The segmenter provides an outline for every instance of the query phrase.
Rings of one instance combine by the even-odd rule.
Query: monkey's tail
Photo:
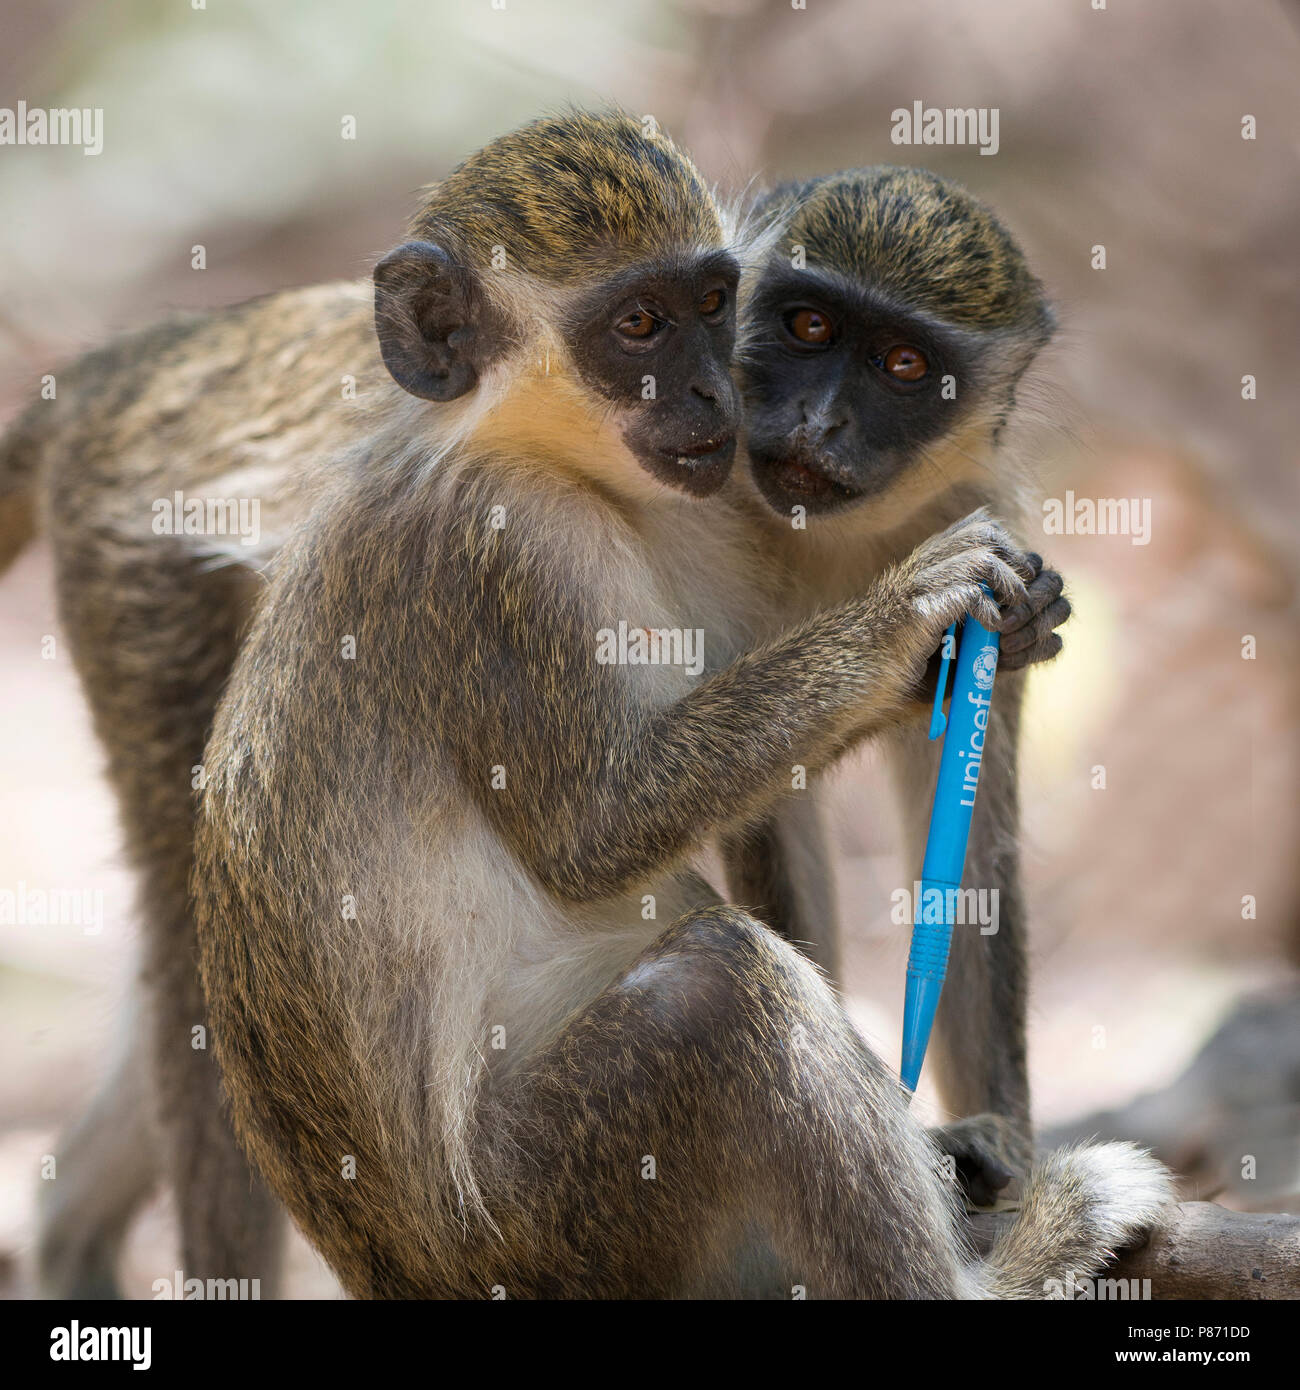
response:
[[[1145,1151],[1125,1142],[1063,1148],[1041,1159],[1027,1178],[1019,1219],[997,1238],[980,1272],[988,1297],[1027,1300],[1066,1296],[1071,1282],[1095,1277],[1118,1250],[1141,1242],[1168,1219],[1174,1199],[1173,1179],[1165,1167]]]
[[[0,439],[0,575],[4,572],[36,533],[36,503],[35,490],[36,474],[42,451],[42,443],[37,430],[37,411],[30,410],[16,421]]]

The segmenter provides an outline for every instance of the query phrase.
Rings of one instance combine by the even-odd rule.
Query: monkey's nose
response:
[[[740,397],[729,377],[717,378],[707,375],[693,382],[690,387],[690,395],[703,404],[693,409],[700,417],[700,427],[709,431],[729,433],[739,427],[741,408]]]
[[[844,409],[829,409],[820,405],[809,408],[805,402],[800,402],[800,422],[798,432],[806,442],[814,444],[824,442],[849,423],[848,411]]]

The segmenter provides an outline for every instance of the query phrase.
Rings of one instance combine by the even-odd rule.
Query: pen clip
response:
[[[928,737],[931,741],[939,738],[945,731],[947,721],[942,709],[946,693],[951,665],[956,649],[957,622],[953,622],[946,632],[941,645],[941,665],[938,677]]]

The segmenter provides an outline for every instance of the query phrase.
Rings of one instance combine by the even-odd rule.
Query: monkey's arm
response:
[[[448,658],[467,669],[481,693],[482,719],[448,717],[437,722],[467,785],[480,788],[482,808],[542,884],[563,900],[603,898],[668,865],[712,834],[755,821],[789,790],[795,767],[814,773],[832,762],[870,727],[894,718],[907,703],[933,646],[948,623],[974,605],[993,623],[1000,615],[977,588],[984,581],[1005,602],[1019,601],[1024,585],[1012,567],[1025,568],[1020,553],[997,525],[981,514],[930,540],[878,579],[866,596],[821,613],[788,633],[747,653],[668,706],[650,706],[636,699],[623,669],[595,664],[592,639],[599,624],[563,580],[547,574],[553,555],[532,574],[526,552],[485,542],[477,555],[458,542],[453,559],[474,610],[464,625],[443,635],[458,648]],[[485,762],[485,747],[503,751]]]
[[[834,918],[832,872],[824,842],[824,826],[808,792],[789,800],[769,817],[725,837],[721,847],[731,900],[745,905],[788,940],[800,945],[835,979],[839,956]],[[1063,644],[1056,630],[1071,614],[1060,573],[1043,567],[1042,557],[1031,553],[1024,557],[1036,575],[1026,587],[1026,598],[1003,613],[1001,670],[1008,672],[1055,657]],[[928,660],[922,680],[895,717],[864,724],[861,733],[893,734],[910,723],[928,717],[937,682],[941,654],[938,649]]]

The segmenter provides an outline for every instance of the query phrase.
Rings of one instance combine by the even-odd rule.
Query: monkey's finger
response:
[[[1043,642],[1068,616],[1068,600],[1061,599],[1044,613],[1037,615],[1026,624],[1009,633],[1004,633],[1000,644],[1002,649],[1010,653],[1028,650]],[[1064,611],[1058,613],[1058,604]]]
[[[990,555],[982,569],[981,578],[993,591],[1001,607],[1017,604],[1024,601],[1026,593],[1025,584],[1013,566],[1003,559],[995,555]]]
[[[1033,561],[1038,558],[1022,550],[1004,527],[996,521],[990,521],[978,529],[979,536],[984,546],[1006,564],[1026,583],[1035,578],[1041,565],[1035,566]]]
[[[1052,632],[1040,644],[1008,653],[1000,652],[998,666],[999,671],[1011,672],[1053,659],[1063,648],[1063,639],[1059,633]]]
[[[990,630],[996,630],[1001,618],[1001,610],[996,601],[988,595],[978,582],[953,580],[941,590],[921,601],[920,611],[925,622],[935,624],[934,638],[937,648],[941,643],[942,635],[951,624],[960,622],[969,614]]]
[[[1064,589],[1064,578],[1059,572],[1052,569],[1042,569],[1034,581],[1027,586],[1027,600],[1031,612],[1041,611],[1062,594]]]
[[[999,555],[1014,571],[1026,586],[1037,578],[1041,565],[1041,559],[1036,566],[1033,561],[1039,558],[1020,550],[1013,545],[1004,550],[999,549]]]
[[[1062,596],[1041,612],[1033,616],[1029,621],[1009,632],[1004,629],[1000,645],[1003,651],[1016,652],[1029,648],[1042,641],[1069,617],[1071,610],[1069,600]]]
[[[996,602],[986,594],[983,588],[976,586],[965,589],[962,596],[959,617],[969,613],[982,625],[992,631],[996,630],[1001,620],[1001,610]]]
[[[985,509],[981,509],[921,543],[913,553],[913,557],[923,568],[957,559],[975,549],[989,547],[997,529]]]
[[[1044,570],[1027,585],[1024,601],[1012,606],[1004,615],[1003,633],[1009,633],[1023,626],[1062,596],[1064,584],[1064,578],[1055,570]]]
[[[1027,595],[1040,578],[1042,567],[1042,558],[1033,552],[1021,552],[1013,546],[999,548],[996,553],[1010,565],[1024,583]]]

